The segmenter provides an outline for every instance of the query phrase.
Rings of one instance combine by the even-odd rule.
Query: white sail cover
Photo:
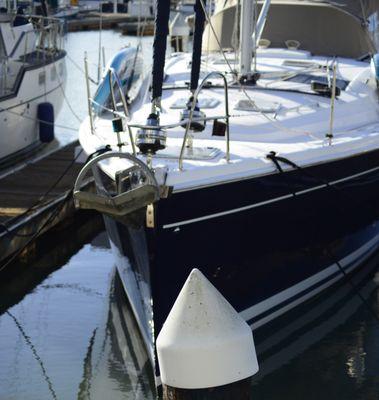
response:
[[[329,4],[344,10],[349,13],[361,19],[366,19],[375,12],[379,11],[379,0],[272,0],[273,3],[306,3],[312,4],[313,3],[322,3]],[[227,6],[235,4],[239,1],[237,0],[216,0],[216,9],[219,10]],[[262,0],[260,0],[257,2],[262,3]]]

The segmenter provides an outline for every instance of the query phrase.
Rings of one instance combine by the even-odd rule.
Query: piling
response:
[[[225,400],[230,399],[251,400],[251,377],[259,371],[252,330],[227,301],[197,268],[190,273],[157,339],[157,350],[164,400]]]

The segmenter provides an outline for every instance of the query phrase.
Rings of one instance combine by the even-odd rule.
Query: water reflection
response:
[[[121,399],[153,399],[152,375],[146,353],[123,294],[119,294],[120,284],[115,275],[115,270],[105,234],[103,233],[90,243],[75,249],[75,254],[68,258],[61,245],[60,253],[66,264],[54,263],[55,257],[51,258],[52,262],[45,272],[44,278],[21,285],[7,292],[8,296],[5,303],[11,305],[8,309],[2,304],[3,312],[0,316],[0,399]],[[29,266],[31,270],[38,268],[39,259],[34,266]],[[5,300],[4,292],[1,298]]]
[[[153,373],[141,338],[113,264],[113,257],[108,247],[106,236],[103,232],[93,240],[74,250],[71,256],[63,255],[64,265],[53,257],[49,270],[32,290],[29,285],[18,286],[21,293],[9,292],[7,302],[10,306],[0,316],[0,399],[141,399],[155,399]],[[378,399],[379,387],[379,326],[348,283],[330,291],[264,330],[257,331],[255,336],[261,370],[255,379],[252,389],[255,399],[365,399],[371,400]],[[354,284],[378,315],[378,290],[379,274],[374,275],[379,255],[354,277]],[[368,278],[368,269],[374,271]]]
[[[253,390],[256,398],[269,399],[281,398],[286,399],[331,399],[335,398],[352,399],[378,399],[379,389],[379,326],[378,322],[356,294],[356,287],[373,312],[379,317],[377,276],[378,255],[353,278],[355,288],[347,283],[322,296],[299,311],[299,315],[293,321],[281,321],[282,327],[266,339],[261,340],[258,346],[261,364],[261,372],[256,378]],[[367,276],[369,269],[372,273]]]

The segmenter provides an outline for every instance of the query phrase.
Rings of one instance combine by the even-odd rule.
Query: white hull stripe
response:
[[[251,321],[252,328],[255,329],[261,326],[307,300],[339,280],[344,276],[337,265],[334,264],[305,280],[243,311],[239,314],[247,321]],[[347,273],[351,272],[357,267],[366,259],[375,252],[378,246],[379,234],[363,246],[340,261],[341,265]],[[292,297],[293,301],[288,302]],[[263,317],[259,318],[260,314]]]
[[[261,202],[242,207],[237,208],[230,210],[207,215],[206,216],[180,221],[174,223],[163,225],[163,229],[167,229],[177,227],[202,221],[216,218],[236,213],[263,206],[269,204],[277,202],[296,196],[308,193],[314,191],[322,189],[327,187],[327,184],[323,184],[314,187],[275,198]],[[374,168],[337,180],[332,181],[328,184],[333,185],[357,178],[375,171],[379,170],[379,166]]]

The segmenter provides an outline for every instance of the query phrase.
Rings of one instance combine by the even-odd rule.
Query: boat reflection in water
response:
[[[129,305],[126,300],[118,274],[115,269],[111,283],[109,305],[109,309],[105,326],[95,329],[89,343],[86,356],[83,362],[83,378],[78,391],[78,399],[100,398],[101,394],[108,399],[114,396],[107,390],[116,391],[115,398],[123,398],[139,400],[156,399],[153,370],[144,344]]]
[[[126,378],[129,386],[128,394],[133,394],[135,399],[151,399],[155,398],[154,388],[154,377],[153,372],[144,343],[130,307],[125,297],[120,279],[116,271],[113,285],[109,310],[108,329],[113,351],[112,358],[112,362],[118,364],[122,363],[125,367],[127,374]],[[125,385],[125,375],[120,375],[120,377]]]
[[[267,327],[254,331],[260,371],[254,378],[252,390],[256,399],[282,399],[307,398],[311,386],[314,398],[333,399],[339,393],[345,398],[354,398],[359,392],[367,399],[377,399],[369,395],[377,391],[377,367],[379,363],[379,328],[371,313],[357,294],[357,289],[368,305],[378,316],[377,292],[379,281],[379,274],[377,270],[379,254],[368,261],[361,271],[340,285],[326,292]],[[130,306],[126,302],[120,279],[116,271],[111,297],[108,321],[108,328],[112,350],[110,361],[113,365],[122,363],[125,367],[125,375],[115,376],[131,388],[137,398],[153,398],[154,384],[152,368]]]
[[[377,399],[378,390],[379,340],[379,331],[378,318],[374,318],[373,314],[379,315],[377,292],[379,282],[378,267],[378,254],[367,262],[364,268],[348,281],[313,300],[291,315],[264,329],[259,330],[255,336],[260,370],[254,379],[254,392],[257,398],[276,398],[280,392],[281,399],[306,398],[312,392],[311,398],[323,399],[342,398],[346,399],[351,398]]]

